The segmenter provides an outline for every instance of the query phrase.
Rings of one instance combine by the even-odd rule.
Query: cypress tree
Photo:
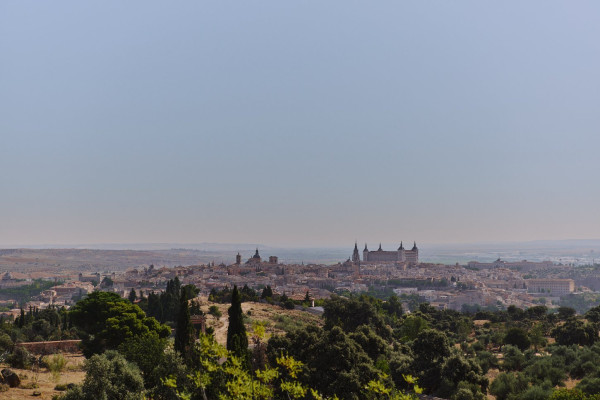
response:
[[[179,352],[186,361],[190,361],[190,358],[195,341],[195,331],[190,320],[190,313],[188,305],[188,301],[184,298],[181,299],[176,328],[174,348]]]
[[[132,288],[129,294],[128,298],[133,304],[136,301],[137,297],[137,296],[136,292],[134,288]]]
[[[261,299],[272,298],[273,296],[273,292],[271,287],[269,286],[268,286],[264,288],[261,295]]]
[[[63,327],[62,328],[63,331],[68,329],[68,313],[66,312],[62,312]]]
[[[147,311],[148,316],[156,318],[160,322],[164,322],[164,317],[162,303],[161,303],[159,295],[153,292],[151,292],[148,297],[148,306],[147,304],[148,313]]]
[[[167,282],[166,290],[160,295],[160,300],[162,307],[162,316],[164,321],[177,321],[177,314],[179,309],[180,303],[180,298],[181,284],[177,276]]]
[[[241,304],[241,297],[236,285],[234,287],[232,294],[231,306],[228,310],[229,320],[229,324],[227,334],[227,349],[246,362],[248,358],[248,340],[243,320],[243,314]]]

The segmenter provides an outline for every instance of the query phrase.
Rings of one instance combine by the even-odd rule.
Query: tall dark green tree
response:
[[[20,310],[20,317],[18,317],[18,322],[15,324],[21,328],[24,326],[26,317],[25,318],[25,313],[22,307]]]
[[[137,300],[137,296],[136,292],[134,288],[132,288],[129,294],[128,299],[133,303]]]
[[[307,290],[305,295],[304,302],[310,303],[311,299],[309,291]]]
[[[245,360],[248,358],[248,340],[244,324],[241,303],[241,297],[236,285],[233,287],[231,306],[228,311],[229,319],[229,324],[227,334],[227,349],[231,351],[236,355]]]
[[[160,298],[162,306],[163,312],[163,317],[165,321],[176,321],[180,303],[181,288],[181,284],[177,276],[168,282],[167,283],[166,290],[161,294]]]
[[[163,309],[160,297],[157,293],[152,292],[148,295],[147,304],[147,313],[149,317],[153,317],[160,321],[164,321],[163,313]]]
[[[192,284],[188,284],[181,287],[181,291],[180,298],[182,300],[189,300],[193,299],[198,295],[199,291],[199,290],[196,286]]]
[[[186,361],[190,361],[195,341],[195,331],[190,320],[190,312],[188,302],[183,295],[180,304],[180,308],[178,314],[177,324],[176,328],[174,348]]]
[[[273,296],[273,292],[271,287],[270,286],[266,286],[263,290],[261,294],[261,299],[272,298]]]

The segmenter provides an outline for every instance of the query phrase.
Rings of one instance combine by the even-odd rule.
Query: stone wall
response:
[[[20,346],[26,349],[31,353],[36,354],[52,354],[60,352],[71,353],[77,353],[81,352],[79,345],[81,342],[81,340],[64,340],[60,341],[53,341],[31,342],[25,342],[17,343],[16,346]]]

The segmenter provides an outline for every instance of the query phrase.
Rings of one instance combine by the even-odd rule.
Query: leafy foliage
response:
[[[62,398],[62,400],[95,400],[99,399],[108,400],[143,400],[145,391],[141,374],[137,366],[126,361],[124,357],[115,351],[108,351],[101,355],[95,355],[85,362],[86,377],[82,385],[76,387],[68,390]]]
[[[234,288],[228,292],[232,303],[229,312],[228,351],[217,344],[211,336],[202,335],[195,343],[191,335],[186,341],[176,340],[179,355],[158,332],[133,329],[139,325],[129,320],[142,318],[132,304],[124,299],[104,298],[95,312],[107,321],[106,325],[116,324],[122,337],[128,330],[134,332],[116,348],[139,367],[147,395],[156,400],[194,399],[308,399],[312,398],[367,399],[408,399],[415,390],[453,400],[483,400],[488,391],[500,400],[530,400],[554,398],[592,399],[600,388],[600,344],[597,340],[596,310],[590,310],[587,321],[564,310],[560,313],[549,313],[545,306],[536,306],[525,310],[512,306],[505,311],[480,310],[471,315],[449,310],[440,310],[421,302],[411,314],[404,315],[398,297],[392,296],[385,301],[366,296],[333,297],[324,301],[324,327],[300,324],[287,324],[286,334],[273,336],[265,343],[265,326],[254,320],[251,336],[246,333],[241,305],[244,289]],[[188,298],[195,295],[194,287],[180,288],[179,333],[185,332]],[[114,337],[81,330],[85,340],[104,339],[100,343],[107,349],[114,345]],[[557,389],[568,379],[582,379],[576,390]],[[503,371],[490,383],[483,373],[498,367]],[[12,331],[0,324],[0,328],[12,334],[0,337],[9,347],[13,341]],[[557,344],[548,345],[547,338],[550,334],[556,338]],[[254,344],[252,354],[247,350],[249,337]],[[155,304],[162,305],[160,296],[156,296]],[[289,315],[281,315],[280,319],[293,320]],[[189,358],[184,363],[180,354]],[[72,322],[78,318],[74,312]]]
[[[153,318],[148,318],[139,307],[122,298],[115,293],[101,292],[93,292],[75,305],[70,313],[70,317],[73,323],[82,333],[82,348],[85,356],[89,357],[94,354],[101,353],[109,349],[117,349],[122,342],[135,337],[155,333],[161,338],[167,337],[170,333],[170,328],[160,324]]]
[[[378,310],[382,305],[381,301],[363,295],[359,297],[352,297],[348,299],[340,296],[333,296],[324,303],[324,315],[326,329],[330,329],[334,326],[338,326],[347,332],[352,332],[362,325],[369,325],[379,335],[385,338],[391,338],[391,331],[385,322],[383,317]]]
[[[163,362],[165,355],[165,350],[167,343],[166,339],[162,338],[155,332],[150,333],[129,338],[119,345],[118,350],[127,360],[137,365],[142,374],[146,388],[155,387],[159,382],[154,375],[155,369]]]
[[[526,350],[530,347],[531,343],[527,334],[523,329],[517,327],[513,327],[508,330],[504,338],[504,344],[514,345],[522,351]]]
[[[560,345],[568,345],[575,344],[584,346],[587,345],[591,345],[597,341],[598,341],[598,328],[596,324],[587,322],[571,317],[562,325],[556,327],[552,332],[552,338],[553,336]]]
[[[446,335],[442,332],[431,329],[427,329],[420,333],[412,344],[412,348],[413,354],[418,355],[413,360],[412,368],[416,373],[421,383],[426,390],[430,392],[436,391],[439,387],[443,364],[450,353],[450,344]]]
[[[209,301],[220,303],[231,303],[233,290],[226,286],[224,289],[218,290],[214,288],[211,291],[209,295]],[[254,301],[258,301],[259,297],[256,291],[246,285],[240,290],[238,290],[240,297],[240,302]],[[270,298],[273,297],[273,293],[271,289],[270,294],[271,294]]]
[[[153,292],[149,293],[146,303],[146,311],[149,317],[153,317],[162,323],[173,322],[177,321],[180,307],[180,303],[182,299],[189,300],[197,296],[199,290],[193,285],[188,285],[182,286],[178,276],[168,281],[164,292],[157,294]]]

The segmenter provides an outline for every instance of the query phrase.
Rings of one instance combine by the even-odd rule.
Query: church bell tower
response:
[[[352,257],[352,262],[356,263],[360,262],[360,257],[359,252],[356,241]]]

